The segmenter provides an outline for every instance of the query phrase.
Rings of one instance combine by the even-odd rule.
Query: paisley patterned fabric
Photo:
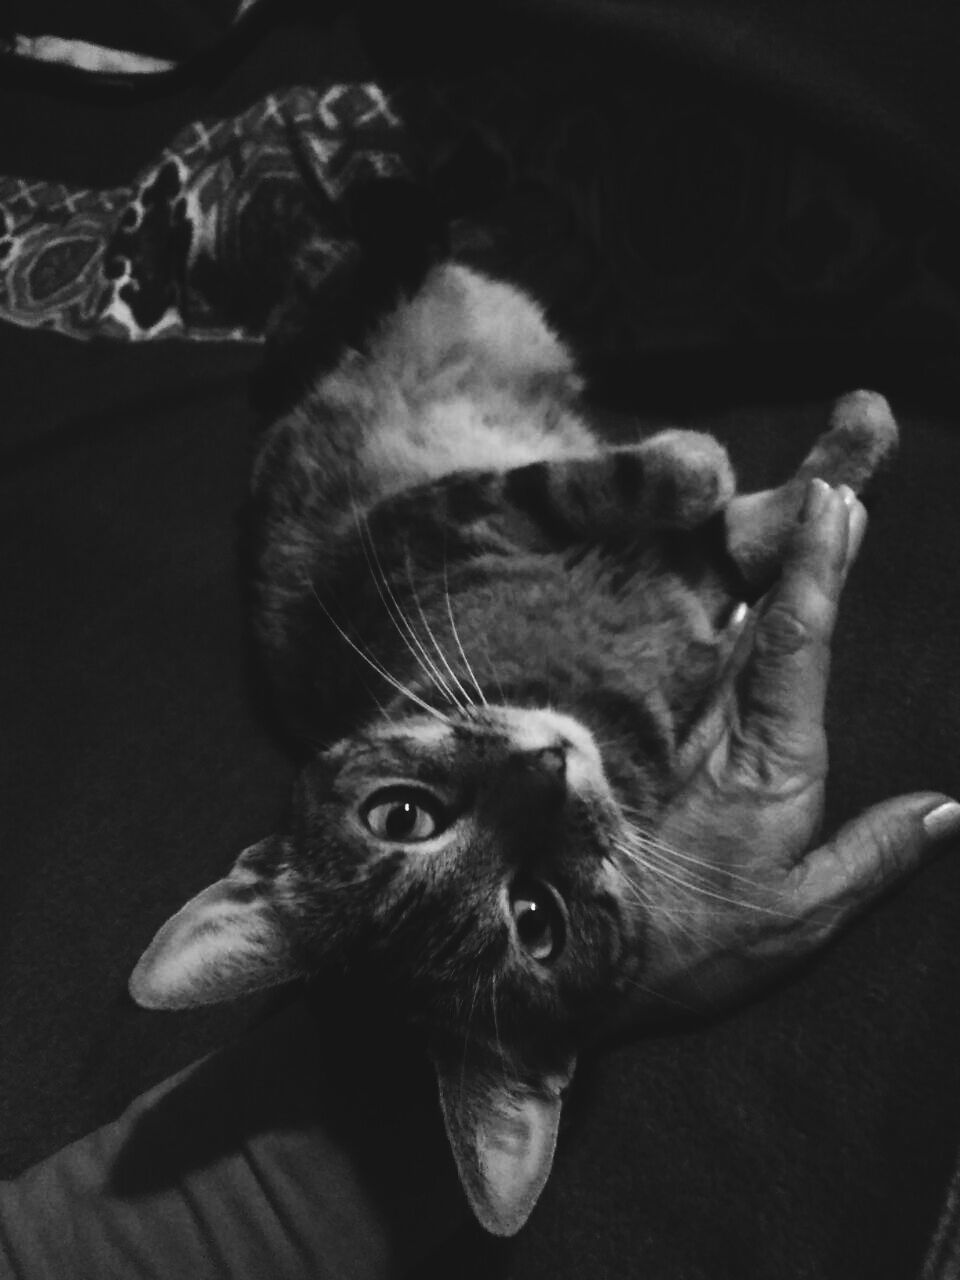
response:
[[[894,395],[907,383],[960,382],[954,351],[960,330],[960,280],[950,216],[888,163],[771,106],[761,114],[750,95],[724,94],[702,76],[682,75],[638,51],[622,74],[600,59],[525,55],[477,76],[429,77],[387,89],[373,82],[282,89],[233,119],[193,124],[126,187],[99,192],[15,177],[0,178],[0,315],[20,325],[51,328],[74,337],[260,339],[296,247],[305,234],[336,262],[343,248],[334,206],[353,182],[404,171],[407,150],[416,149],[454,220],[455,246],[478,265],[504,268],[549,302],[552,315],[596,368],[640,356],[648,388],[660,381],[673,399],[679,370],[698,352],[741,365],[736,394],[753,378],[759,390],[772,353],[816,387],[816,365],[828,382],[836,352],[843,378],[879,382]]]
[[[354,183],[395,173],[402,168],[400,124],[382,90],[375,84],[337,83],[321,88],[294,88],[268,97],[234,119],[194,124],[185,130],[130,185],[111,190],[77,190],[59,183],[0,177],[0,316],[22,326],[52,329],[76,338],[99,336],[137,340],[164,337],[260,339],[295,241],[307,219],[315,238],[332,204]],[[332,231],[326,244],[332,265],[343,247]]]

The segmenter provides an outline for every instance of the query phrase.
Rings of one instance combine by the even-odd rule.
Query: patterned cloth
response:
[[[0,177],[0,314],[17,325],[53,329],[76,338],[102,336],[137,340],[162,337],[259,339],[284,276],[276,267],[287,259],[307,217],[316,249],[324,213],[352,184],[402,170],[400,125],[383,92],[374,84],[340,83],[321,88],[295,88],[270,96],[234,119],[194,124],[182,132],[129,186],[104,191],[73,189],[59,183]],[[332,265],[342,252],[342,244],[332,232],[325,245]]]
[[[896,379],[896,363],[924,344],[924,372],[938,350],[948,352],[940,376],[956,382],[955,344],[960,332],[960,290],[952,222],[891,173],[773,112],[765,114],[649,63],[637,75],[612,76],[596,61],[532,58],[472,79],[414,84],[395,93],[373,83],[339,83],[278,91],[233,119],[193,124],[127,186],[103,192],[0,176],[0,315],[19,325],[51,328],[75,337],[259,339],[303,237],[333,265],[344,251],[335,206],[353,182],[405,172],[404,154],[415,146],[447,204],[459,212],[454,243],[481,266],[503,268],[547,301],[558,324],[588,356],[602,363],[642,353],[688,353],[780,348],[810,366],[805,348],[840,349],[849,372],[851,344],[881,353],[854,376]]]

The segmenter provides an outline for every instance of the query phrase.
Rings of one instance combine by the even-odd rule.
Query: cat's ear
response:
[[[292,979],[298,975],[280,921],[271,903],[271,888],[283,842],[277,837],[271,837],[244,850],[228,874],[199,893],[161,927],[134,969],[128,984],[135,1002],[149,1009],[178,1009],[219,1002]]]
[[[493,1234],[510,1237],[525,1224],[545,1184],[552,1167],[562,1104],[562,1091],[572,1076],[574,1065],[572,1058],[566,1071],[531,1082],[515,1080],[501,1072],[472,1070],[469,1062],[458,1063],[452,1058],[449,1063],[436,1062],[441,1106],[446,1129],[465,1193],[480,1223]]]

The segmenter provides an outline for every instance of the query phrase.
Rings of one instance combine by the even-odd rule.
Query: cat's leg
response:
[[[693,529],[727,506],[735,490],[735,477],[725,448],[710,434],[671,428],[632,446],[610,448],[593,456],[548,460],[515,469],[504,478],[506,499],[574,540],[629,536],[653,529]]]
[[[589,455],[545,459],[503,471],[479,470],[453,472],[400,492],[375,505],[369,513],[369,526],[380,546],[402,545],[417,559],[429,561],[441,541],[449,558],[511,548],[544,551],[607,538],[630,538],[652,531],[696,529],[728,505],[736,483],[726,451],[712,436],[690,431],[669,429],[634,446],[613,448]]]
[[[839,399],[832,408],[828,430],[818,440],[794,476],[780,487],[733,498],[726,511],[727,547],[747,583],[758,595],[770,587],[777,575],[811,479],[818,476],[832,486],[846,485],[859,495],[896,450],[898,430],[889,406],[881,394],[858,390]]]

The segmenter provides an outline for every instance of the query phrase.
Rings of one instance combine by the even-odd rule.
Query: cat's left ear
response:
[[[199,893],[161,927],[134,969],[128,985],[135,1002],[149,1009],[178,1009],[219,1002],[287,981],[298,976],[282,926],[272,903],[272,884],[284,850],[281,837],[272,836],[244,850],[228,874]]]
[[[441,1105],[448,1137],[466,1195],[480,1223],[493,1235],[512,1236],[524,1225],[542,1191],[552,1167],[562,1105],[562,1092],[573,1074],[575,1059],[571,1059],[567,1070],[531,1082],[514,1080],[502,1072],[473,1070],[468,1062],[450,1061],[447,1065],[436,1060]]]

